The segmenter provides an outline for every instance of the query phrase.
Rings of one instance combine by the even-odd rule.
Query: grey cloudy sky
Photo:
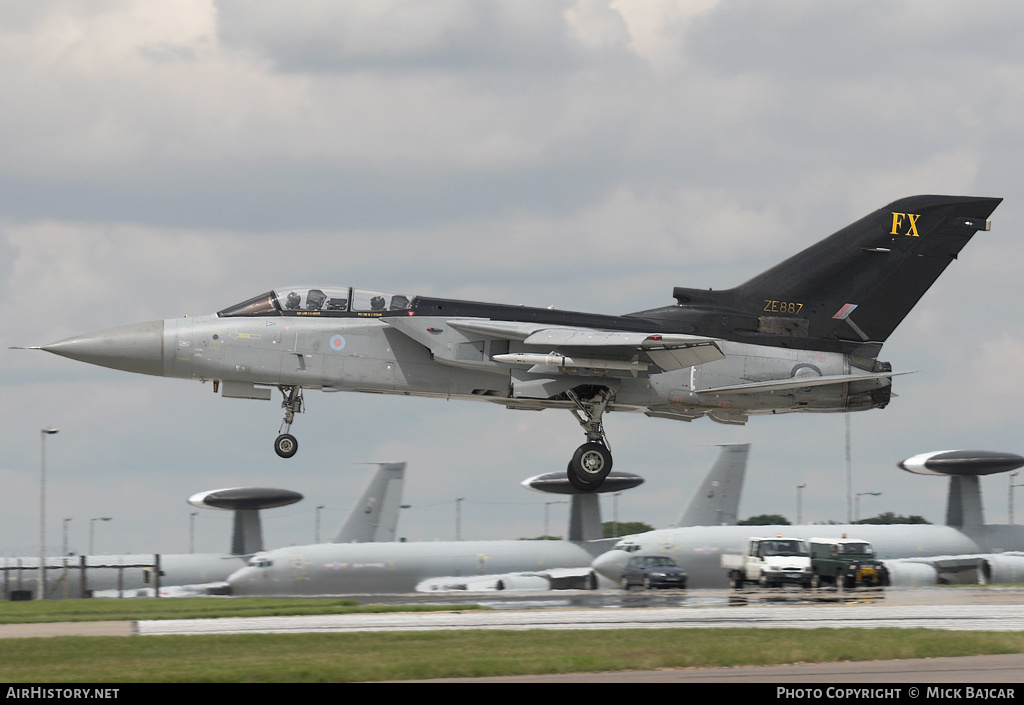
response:
[[[512,539],[541,533],[544,497],[517,487],[527,475],[562,470],[583,435],[568,412],[514,412],[487,404],[312,393],[294,428],[302,449],[290,462],[276,458],[271,445],[281,419],[277,403],[222,399],[198,383],[131,375],[7,346],[34,345],[129,322],[212,312],[282,284],[340,285],[620,314],[670,303],[672,286],[731,287],[891,200],[921,192],[1003,197],[990,233],[979,233],[884,347],[881,358],[917,374],[898,378],[890,406],[851,416],[855,490],[885,493],[864,499],[863,515],[892,511],[943,520],[944,481],[907,475],[894,463],[920,452],[956,447],[1024,452],[1018,433],[1024,378],[1021,286],[1024,138],[1024,9],[1017,3],[686,0],[391,0],[278,2],[266,0],[70,1],[0,5],[0,292],[5,303],[0,339],[0,552],[31,553],[37,540],[39,428],[61,428],[48,442],[49,543],[59,546],[60,518],[71,517],[71,548],[84,552],[89,517],[116,517],[98,529],[97,551],[186,551],[190,494],[235,485],[279,486],[305,493],[305,503],[265,513],[266,542],[279,545],[312,541],[314,505],[324,504],[325,535],[342,520],[376,459],[409,461],[403,534],[413,541],[453,538],[455,496],[463,496],[463,536]],[[843,415],[756,417],[743,428],[614,414],[605,419],[619,469],[644,475],[646,484],[620,498],[619,516],[663,526],[675,519],[722,442],[753,443],[743,513],[795,513],[795,485],[805,482],[804,517],[815,522],[846,518]],[[204,509],[198,517],[197,550],[221,551],[228,546],[229,517]],[[990,520],[1006,521],[1006,477],[983,480]],[[565,525],[565,506],[552,507],[552,527]]]

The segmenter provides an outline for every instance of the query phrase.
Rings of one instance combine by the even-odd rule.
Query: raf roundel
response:
[[[330,346],[332,350],[338,351],[342,350],[345,346],[346,341],[343,336],[339,335],[331,336],[330,342]]]

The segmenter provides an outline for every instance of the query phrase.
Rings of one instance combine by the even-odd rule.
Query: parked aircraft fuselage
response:
[[[401,542],[353,544],[320,544],[278,549],[255,555],[248,565],[229,576],[232,595],[306,595],[396,592],[413,592],[422,581],[443,576],[470,578],[480,576],[571,568],[589,569],[594,554],[572,541],[530,541]]]
[[[632,555],[666,555],[687,571],[689,588],[727,588],[729,584],[726,570],[721,567],[721,555],[742,553],[747,539],[752,536],[768,536],[779,535],[807,540],[813,538],[854,538],[870,541],[878,559],[896,559],[982,553],[982,547],[970,537],[953,527],[926,524],[918,525],[883,525],[856,524],[852,525],[797,525],[688,527],[652,531],[623,538],[610,550],[597,557],[593,563],[594,570],[606,578],[617,582],[622,570]],[[1017,547],[1024,548],[1024,530],[1016,538]]]

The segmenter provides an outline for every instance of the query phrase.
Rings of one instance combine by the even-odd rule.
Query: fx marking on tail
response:
[[[917,227],[917,222],[921,214],[892,212],[892,226],[891,235],[901,235],[913,237],[920,237]]]

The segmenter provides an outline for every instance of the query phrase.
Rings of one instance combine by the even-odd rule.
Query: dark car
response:
[[[624,569],[620,579],[620,586],[625,590],[629,590],[632,585],[642,585],[645,589],[658,588],[685,588],[687,581],[687,573],[667,556],[638,555],[632,557]]]

